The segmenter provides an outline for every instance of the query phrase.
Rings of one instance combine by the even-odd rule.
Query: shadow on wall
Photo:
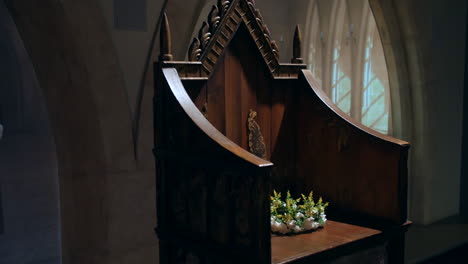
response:
[[[0,257],[0,263],[41,263],[54,264],[61,263],[58,182],[55,148],[49,125],[44,99],[38,86],[32,65],[4,2],[0,0],[0,59],[0,110],[0,122],[4,126],[3,137],[0,141],[0,218],[0,226],[0,232]]]

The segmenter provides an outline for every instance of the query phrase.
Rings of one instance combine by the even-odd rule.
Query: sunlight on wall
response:
[[[333,59],[332,82],[332,95],[331,97],[334,103],[342,110],[349,115],[351,110],[351,80],[349,76],[343,71],[343,67],[347,62],[346,57],[342,55],[342,49],[341,45],[337,42],[333,52]]]
[[[374,45],[374,39],[370,36],[368,36],[365,53],[365,59],[363,75],[363,91],[362,96],[363,100],[362,107],[361,122],[365,125],[382,133],[388,133],[388,121],[389,117],[388,106],[386,102],[386,88],[380,78],[375,73],[373,65],[374,63],[372,59],[372,53],[375,48]]]
[[[354,1],[352,8],[343,0],[316,0],[309,3],[309,8],[306,29],[308,36],[305,55],[307,53],[306,61],[315,78],[319,79],[323,89],[340,109],[363,124],[375,130],[385,134],[391,133],[390,100],[388,74],[381,41],[374,17],[367,1]]]

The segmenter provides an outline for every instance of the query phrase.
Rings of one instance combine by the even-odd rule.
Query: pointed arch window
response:
[[[336,5],[338,9],[337,14],[336,25],[334,31],[334,44],[332,53],[331,86],[331,99],[340,109],[349,115],[351,114],[352,90],[352,84],[351,79],[352,75],[351,68],[351,44],[349,40],[349,34],[348,29],[350,24],[347,7],[345,1],[341,1]]]
[[[346,67],[345,63],[347,58],[341,53],[343,53],[341,45],[337,44],[333,50],[332,79],[331,91],[332,93],[331,98],[336,105],[343,111],[349,115],[351,110],[351,80],[349,76],[344,69]]]
[[[363,80],[361,120],[363,124],[375,130],[385,134],[389,133],[390,123],[389,125],[390,113],[390,97],[388,81],[388,73],[385,64],[383,50],[375,21],[370,13],[368,24],[364,56]]]
[[[367,1],[361,1],[350,6],[346,0],[314,0],[309,6],[308,16],[306,21],[307,39],[307,53],[306,61],[315,78],[321,83],[323,89],[341,110],[366,126],[385,134],[391,133],[391,109],[390,92],[387,69],[382,45],[374,17]]]
[[[322,44],[323,33],[321,29],[320,21],[319,12],[317,1],[312,1],[308,11],[308,20],[306,25],[307,29],[306,34],[308,35],[309,43],[310,48],[308,49],[307,56],[308,68],[319,83],[322,84],[322,75],[323,67],[322,56],[323,42]]]

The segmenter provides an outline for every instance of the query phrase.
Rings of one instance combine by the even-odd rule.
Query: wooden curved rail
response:
[[[331,100],[320,87],[318,83],[314,78],[310,70],[302,70],[302,75],[309,84],[312,89],[323,103],[329,107],[334,113],[342,119],[363,132],[368,134],[383,141],[384,141],[406,147],[410,145],[409,143],[378,132],[367,127],[358,122],[345,113],[337,106]]]
[[[179,74],[175,68],[164,68],[162,71],[170,89],[180,105],[189,118],[210,138],[219,145],[239,158],[244,160],[258,167],[264,167],[273,166],[273,163],[260,158],[256,156],[234,143],[215,128],[204,116],[195,105],[187,93],[180,79]]]

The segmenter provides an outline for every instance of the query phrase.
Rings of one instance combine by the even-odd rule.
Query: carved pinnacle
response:
[[[303,63],[303,59],[301,55],[302,43],[302,37],[301,32],[299,28],[299,25],[296,25],[293,42],[293,57],[291,61],[293,63]]]
[[[164,13],[161,25],[160,32],[160,60],[165,61],[170,61],[173,59],[173,55],[171,53],[171,35],[170,28],[168,20],[166,13]]]

